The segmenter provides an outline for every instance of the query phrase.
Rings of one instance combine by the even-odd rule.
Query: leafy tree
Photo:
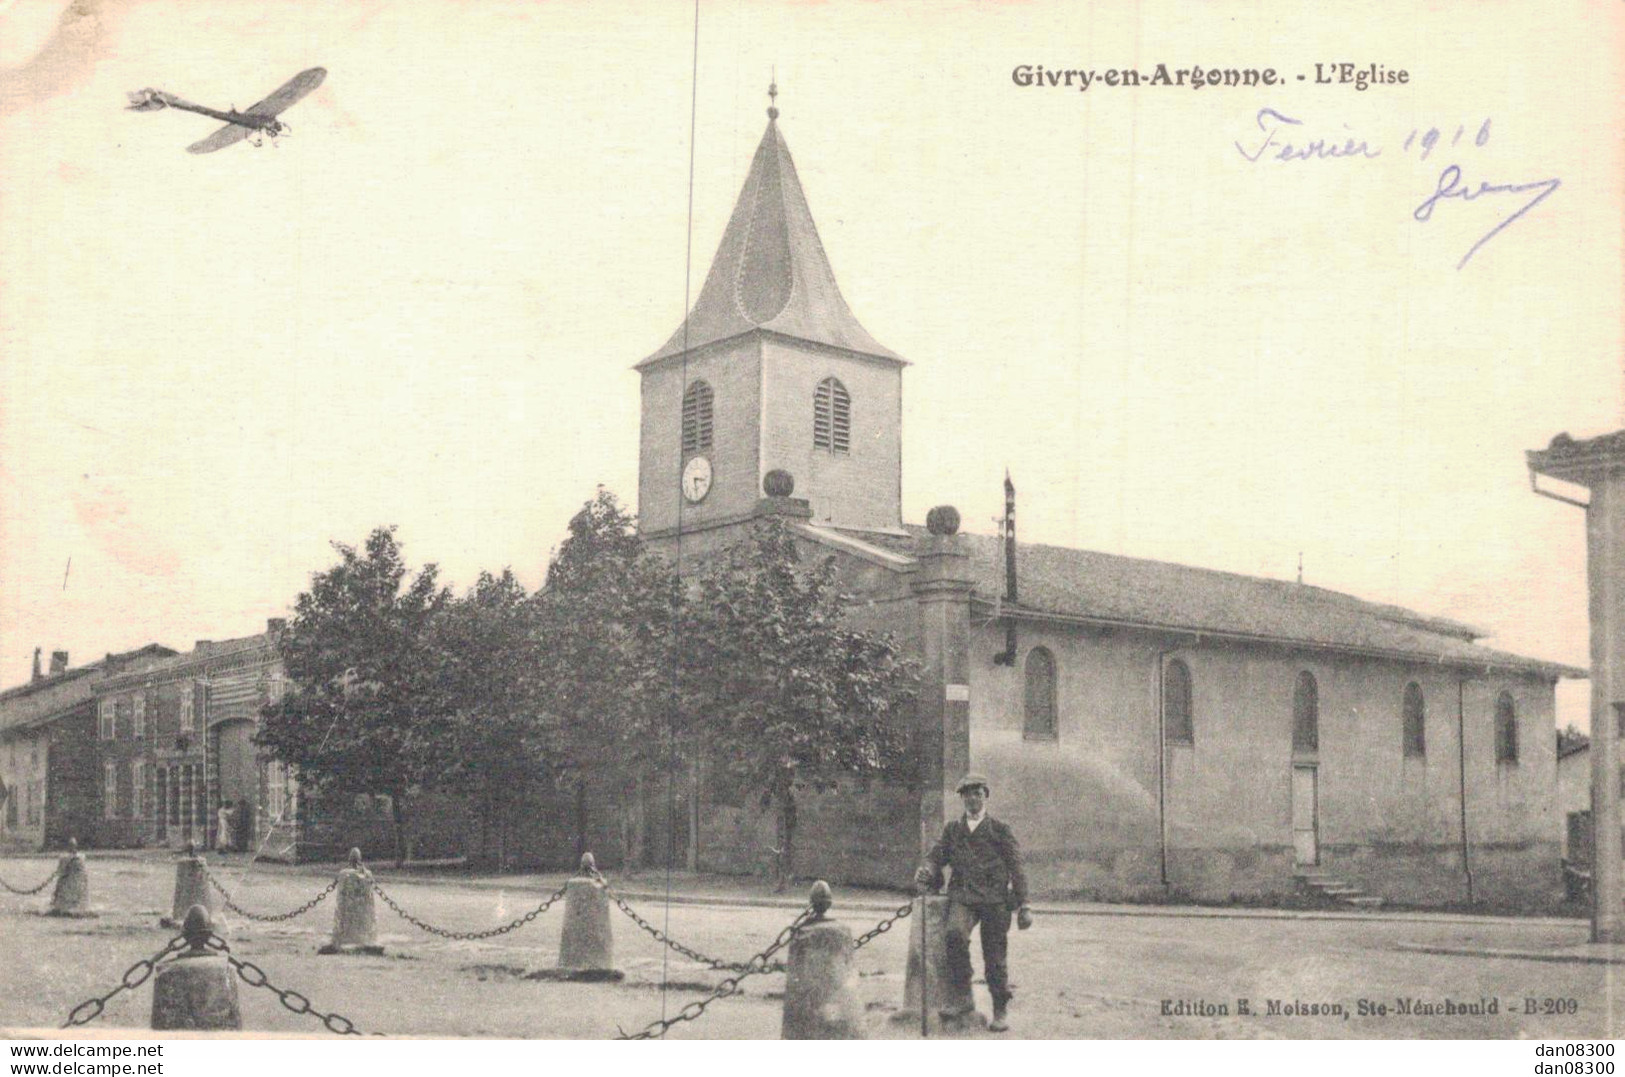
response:
[[[798,791],[830,789],[842,778],[896,774],[903,765],[903,736],[896,716],[912,695],[917,673],[890,638],[847,628],[833,557],[809,567],[801,565],[795,539],[783,522],[773,518],[700,571],[697,593],[681,626],[686,708],[696,715],[708,756],[776,812],[779,888],[784,890],[793,874]]]
[[[570,520],[569,534],[551,562],[544,590],[538,595],[535,628],[541,709],[546,711],[553,764],[566,774],[577,795],[576,832],[585,841],[589,792],[593,787],[610,790],[631,807],[641,781],[670,764],[665,752],[671,743],[673,618],[679,601],[678,582],[666,563],[644,551],[632,518],[609,491],[603,489]],[[640,839],[634,833],[626,843],[628,856],[635,858]]]
[[[431,623],[443,610],[450,596],[437,583],[437,566],[427,565],[408,583],[407,568],[392,527],[374,529],[362,550],[335,542],[339,563],[313,577],[310,589],[298,597],[293,621],[280,640],[281,655],[289,680],[289,692],[266,710],[257,740],[279,759],[298,768],[301,780],[320,793],[389,795],[392,804],[397,861],[409,855],[404,839],[407,795],[443,756],[436,742],[446,697],[438,678],[444,664],[435,656]]]
[[[1589,736],[1571,722],[1566,728],[1557,731],[1557,751],[1560,756],[1569,751],[1589,746]]]
[[[442,755],[438,784],[475,796],[482,807],[481,818],[494,834],[498,864],[507,861],[510,834],[525,793],[546,773],[549,763],[547,732],[539,718],[538,701],[542,694],[536,632],[536,606],[507,568],[498,576],[483,572],[467,595],[447,603],[433,623],[430,657],[439,663],[435,679],[442,730],[431,742]]]

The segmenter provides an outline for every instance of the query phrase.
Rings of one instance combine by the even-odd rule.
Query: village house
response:
[[[98,819],[90,832],[92,843],[104,847],[183,847],[194,842],[201,848],[276,860],[341,860],[353,846],[370,859],[391,857],[395,849],[394,814],[388,797],[363,794],[303,795],[295,772],[255,743],[264,707],[280,699],[289,685],[277,645],[286,621],[273,617],[262,634],[225,640],[198,640],[192,650],[104,680],[94,686],[94,727],[87,726],[89,753],[97,780]],[[427,793],[412,811],[408,841],[417,857],[463,856],[475,824],[459,800]]]
[[[936,512],[930,529],[906,525],[901,516],[902,374],[907,363],[861,327],[837,286],[781,130],[774,109],[713,262],[686,323],[636,368],[641,375],[640,532],[650,547],[686,566],[744,537],[756,519],[785,518],[810,556],[837,558],[852,596],[852,622],[893,633],[925,669],[912,732],[919,768],[910,780],[807,798],[800,814],[797,868],[836,881],[899,885],[957,806],[953,782],[968,769],[991,777],[993,810],[1022,840],[1036,893],[1115,899],[1268,899],[1311,889],[1348,900],[1548,906],[1562,895],[1554,729],[1554,682],[1585,671],[1484,646],[1480,629],[1305,584],[1015,541],[1013,488],[1003,535],[959,534],[957,512]],[[687,861],[705,870],[755,871],[771,856],[772,819],[707,781],[704,769],[685,785]]]
[[[48,670],[41,670],[40,651],[36,648],[31,681],[0,692],[0,848],[33,850],[65,847],[71,837],[85,844],[94,840],[100,800],[94,772],[95,761],[85,750],[95,713],[94,692],[98,682],[125,670],[138,668],[175,654],[174,650],[154,644],[70,670],[68,651],[53,651]]]

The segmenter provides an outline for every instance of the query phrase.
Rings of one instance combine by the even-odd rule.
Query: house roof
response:
[[[221,660],[244,657],[251,658],[259,654],[274,656],[275,633],[267,632],[251,636],[224,640],[197,641],[192,651],[178,654],[108,678],[98,686],[99,690],[115,692],[128,687],[133,680],[143,682],[173,676],[183,676]]]
[[[771,117],[703,286],[687,320],[660,349],[638,364],[639,369],[672,356],[759,329],[902,363],[900,358],[874,340],[856,319],[841,294],[820,239],[787,146],[776,123]]]
[[[118,654],[109,654],[102,660],[10,688],[0,693],[0,733],[37,726],[53,720],[92,697],[99,680],[130,670],[149,668],[177,653],[172,649],[155,643],[141,648]]]
[[[975,599],[1017,618],[1103,623],[1200,634],[1246,641],[1315,648],[1402,660],[1502,669],[1552,678],[1587,676],[1584,669],[1500,651],[1474,642],[1485,633],[1465,624],[1315,586],[1092,551],[1026,543],[1018,544],[1018,603],[1003,602],[1005,576],[1003,546],[1000,536],[967,534],[962,536],[971,556]],[[910,546],[927,532],[911,525],[909,539],[890,540],[865,535],[866,541],[894,550]]]
[[[1575,439],[1565,432],[1556,435],[1545,450],[1532,450],[1526,453],[1529,469],[1566,481],[1585,482],[1606,471],[1625,468],[1625,430],[1585,439]]]

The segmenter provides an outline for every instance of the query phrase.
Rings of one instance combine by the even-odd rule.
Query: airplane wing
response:
[[[243,140],[253,133],[253,129],[237,124],[228,124],[206,138],[187,147],[188,152],[195,154],[209,153],[229,146]]]
[[[318,87],[328,74],[324,68],[317,67],[305,71],[297,75],[264,99],[245,110],[246,114],[269,117],[276,115],[300,100]]]

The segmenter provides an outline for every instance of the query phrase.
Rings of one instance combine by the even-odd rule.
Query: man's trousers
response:
[[[947,963],[956,991],[968,993],[972,978],[969,939],[971,931],[979,925],[985,976],[995,1006],[1002,1009],[1011,997],[1008,981],[1007,957],[1011,912],[1005,904],[967,904],[951,900],[946,928]]]

